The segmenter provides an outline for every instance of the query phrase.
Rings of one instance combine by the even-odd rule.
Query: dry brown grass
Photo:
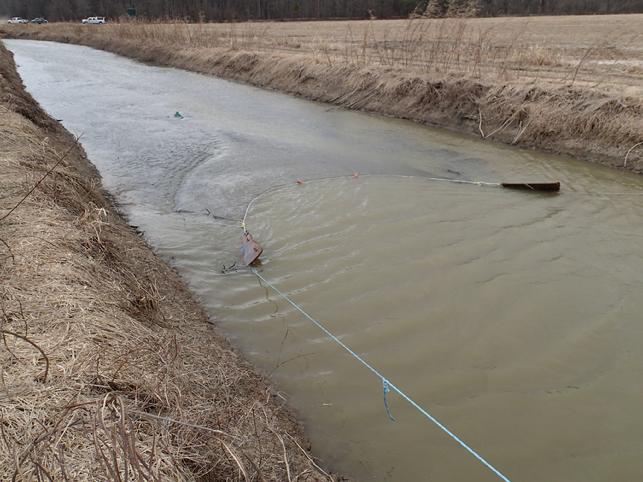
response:
[[[46,116],[23,90],[9,54],[0,47],[0,480],[17,480],[280,480],[330,480],[307,457],[298,427],[272,391],[207,323],[207,318],[182,285],[176,274],[155,256],[142,239],[119,218],[102,195],[99,179],[70,135]]]
[[[361,109],[478,134],[487,139],[570,154],[621,168],[628,150],[642,140],[643,82],[643,15],[612,16],[516,18],[502,19],[427,19],[379,21],[340,21],[230,24],[128,23],[94,26],[74,24],[2,27],[0,35],[77,43],[100,48],[148,62],[222,76],[354,109]],[[640,148],[630,153],[627,169],[642,171]]]
[[[641,96],[643,92],[643,15],[617,15],[611,16],[546,17],[485,19],[427,19],[376,21],[269,22],[220,24],[154,23],[141,22],[112,24],[98,28],[72,24],[26,27],[75,37],[90,32],[93,37],[107,40],[116,37],[126,41],[135,41],[157,46],[171,45],[180,49],[221,49],[305,55],[316,61],[336,65],[358,65],[362,67],[391,67],[409,72],[465,76],[476,79],[520,83],[538,81],[556,86],[576,84],[616,93]]]

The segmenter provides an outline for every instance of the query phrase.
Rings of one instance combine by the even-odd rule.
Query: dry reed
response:
[[[569,83],[572,78],[585,85],[619,88],[634,87],[641,89],[640,77],[643,73],[643,50],[638,47],[643,31],[635,26],[636,16],[620,16],[628,19],[626,26],[616,23],[611,27],[595,30],[594,36],[579,40],[553,35],[549,39],[541,19],[506,19],[502,21],[491,19],[413,19],[406,21],[290,23],[264,23],[192,24],[179,21],[115,23],[97,28],[73,24],[59,24],[41,27],[17,27],[18,31],[46,32],[53,31],[58,36],[76,37],[90,35],[97,41],[108,42],[114,38],[159,47],[170,45],[179,49],[225,49],[233,51],[278,52],[310,56],[317,61],[366,67],[389,67],[411,72],[450,75],[493,81],[546,82],[555,85]],[[576,20],[582,25],[583,19]]]

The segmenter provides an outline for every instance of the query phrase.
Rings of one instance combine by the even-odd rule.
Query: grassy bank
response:
[[[49,40],[87,45],[158,65],[172,66],[246,82],[353,109],[360,109],[471,133],[485,139],[568,154],[620,168],[629,152],[627,169],[643,171],[643,152],[634,146],[643,140],[643,80],[642,15],[581,17],[546,17],[526,19],[461,19],[397,21],[306,22],[223,24],[157,24],[135,23],[88,26],[61,24],[42,26],[2,26],[1,33],[10,37]]]
[[[24,90],[10,55],[0,43],[0,338],[0,479],[5,480],[257,480],[330,480],[310,460],[299,426],[267,384],[212,329],[204,312],[188,293],[176,275],[117,214],[103,194],[99,178],[76,141],[59,124],[47,116]]]

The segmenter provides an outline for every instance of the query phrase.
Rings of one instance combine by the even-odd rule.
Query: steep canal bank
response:
[[[154,253],[138,233],[124,222],[102,190],[100,177],[72,136],[57,122],[47,115],[24,89],[10,53],[0,43],[0,313],[2,384],[0,388],[0,414],[3,435],[0,439],[0,477],[4,480],[64,479],[227,480],[287,480],[290,476],[305,480],[327,480],[302,449],[308,445],[283,401],[210,325],[208,316],[185,288],[178,275]]]

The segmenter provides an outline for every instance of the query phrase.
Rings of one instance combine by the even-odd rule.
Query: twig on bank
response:
[[[483,123],[483,118],[481,109],[478,106],[479,118],[479,123],[478,128],[481,135],[482,139],[485,139],[486,137],[482,127]]]
[[[31,462],[36,466],[37,470],[37,472],[38,480],[42,480],[41,473],[42,471],[49,481],[54,482],[53,478],[49,473],[38,461],[33,459],[34,458],[30,458]]]
[[[57,248],[59,247],[55,244],[41,237],[34,235],[19,235],[21,236],[16,236],[15,239],[22,238],[32,238],[37,239],[55,248]]]
[[[268,425],[267,424],[267,428],[277,437],[281,444],[283,449],[283,456],[285,464],[288,481],[288,482],[292,482],[290,467],[288,460],[287,451],[283,437],[280,436],[273,428]]]
[[[521,121],[521,127],[518,133],[512,142],[512,145],[515,145],[522,136],[531,124],[532,120],[530,119],[523,127]]]
[[[315,468],[330,480],[330,482],[334,482],[334,478],[320,467],[306,451],[297,441],[295,438],[290,435],[291,434],[286,433],[286,434],[295,444],[302,452],[304,456],[308,459]]]
[[[9,245],[1,238],[0,239],[0,243],[2,243],[7,249],[8,250],[13,263],[15,266],[15,257]]]
[[[490,133],[485,137],[485,139],[489,138],[498,133],[504,130],[512,122],[514,117],[515,117],[515,114],[514,114],[505,120],[503,124],[502,124],[496,129]]]
[[[225,436],[234,438],[233,436],[223,431],[211,428],[182,421],[168,417],[154,415],[149,413],[132,410],[129,410],[129,413],[135,414],[140,416],[152,418],[158,420],[165,421],[182,425],[193,428],[195,428]]]
[[[25,331],[23,336],[28,337],[28,325],[24,314],[23,307],[21,302],[18,298],[16,301],[19,307],[20,317],[24,324]],[[5,322],[9,322],[14,318],[13,314],[8,314],[5,309],[4,298],[0,300],[0,309],[2,312],[3,318]],[[5,347],[9,350],[8,346],[7,346],[5,338],[3,334],[3,340],[5,344]]]
[[[636,144],[629,149],[625,156],[623,167],[626,168],[628,162],[629,156],[633,150],[642,145],[643,145],[643,142],[640,142]]]
[[[35,448],[42,442],[46,440],[58,431],[59,426],[70,411],[74,408],[66,407],[50,429],[47,429],[39,420],[35,420],[44,428],[42,432],[28,444],[22,455],[19,458],[16,453],[15,460],[16,467],[11,481],[16,481],[19,475],[21,476],[20,480],[24,479],[22,472],[22,465],[28,458],[33,462],[30,456]],[[77,397],[78,393],[76,393],[67,401],[66,405],[69,405],[70,402]]]
[[[245,452],[241,451],[242,455],[246,458],[252,467],[254,469],[258,479],[258,482],[266,482],[266,480],[261,472],[260,468]]]
[[[579,61],[574,71],[569,87],[573,87],[574,84],[577,78],[579,72],[582,66],[586,60],[594,51],[596,47],[597,43],[596,41],[595,43],[588,48],[585,53]]]
[[[1,331],[3,343],[8,353],[17,361],[19,361],[19,359],[13,352],[9,347],[6,337],[3,331],[2,333]]]
[[[56,457],[60,465],[61,470],[61,474],[65,482],[69,482],[66,472],[64,458],[64,454],[62,445],[58,445],[58,453]]]
[[[45,179],[58,167],[77,145],[78,141],[80,140],[80,136],[75,139],[75,142],[58,160],[41,178],[23,197],[10,211],[0,218],[0,222],[5,220],[9,216],[26,200]]]
[[[45,361],[46,366],[45,367],[43,382],[46,382],[49,370],[49,364],[50,366],[49,360],[47,356],[43,350],[34,342],[25,336],[16,333],[5,329],[1,329],[0,331],[3,335],[10,335],[20,339],[28,343],[38,350],[42,355]]]
[[[249,480],[247,473],[244,466],[242,462],[239,458],[232,450],[224,441],[219,439],[219,441],[234,460],[243,476],[245,481],[248,482]]]

